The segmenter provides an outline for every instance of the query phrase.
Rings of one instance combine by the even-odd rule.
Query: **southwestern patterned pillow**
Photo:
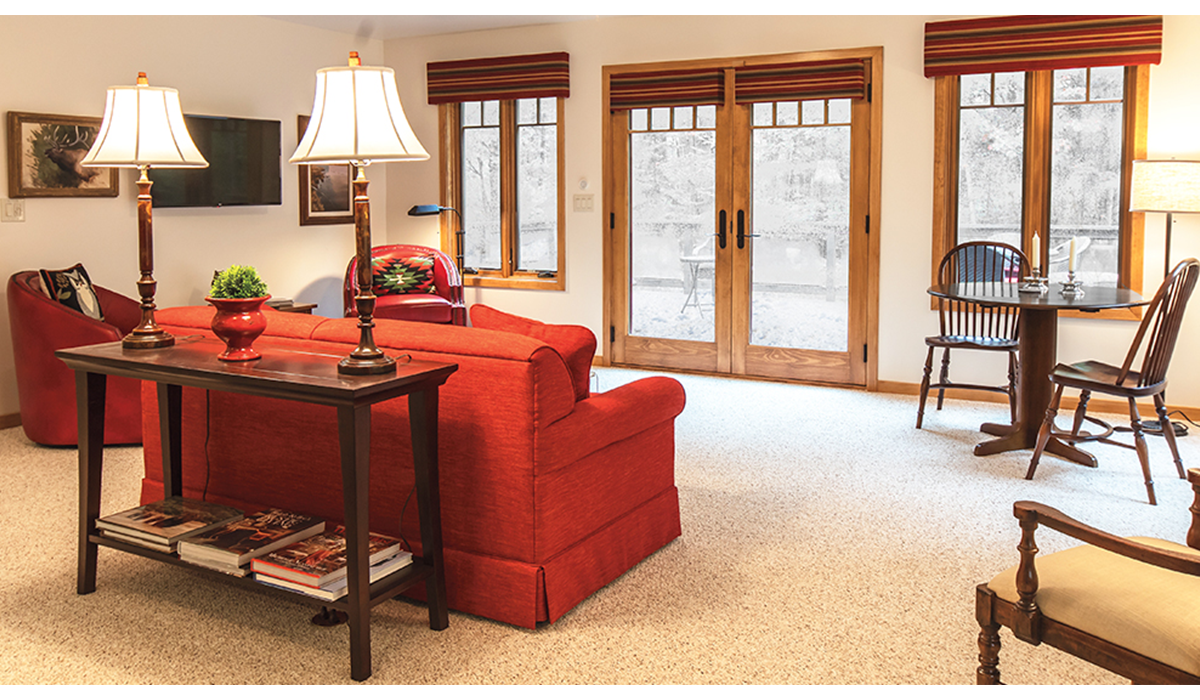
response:
[[[372,258],[372,291],[377,296],[396,294],[429,293],[433,292],[434,268],[434,256],[406,256],[389,254]]]

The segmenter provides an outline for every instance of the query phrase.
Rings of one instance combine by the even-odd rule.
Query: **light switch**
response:
[[[24,200],[20,199],[3,199],[3,205],[2,216],[0,216],[0,221],[7,222],[23,222],[25,219]]]
[[[594,194],[573,194],[573,212],[590,212],[594,211]]]

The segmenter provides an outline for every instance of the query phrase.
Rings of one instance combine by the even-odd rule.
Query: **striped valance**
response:
[[[429,104],[454,103],[468,101],[546,97],[569,97],[569,54],[565,52],[436,62],[427,63],[427,87]]]
[[[1074,15],[1040,16],[1025,15],[933,22],[925,24],[925,77],[979,73],[1148,64],[1161,62],[1162,16],[1090,16]]]
[[[735,86],[736,102],[740,104],[759,102],[843,98],[858,99],[864,97],[866,81],[864,63],[861,58],[810,62],[739,67],[735,74]]]
[[[617,74],[610,75],[609,86],[609,107],[614,110],[647,107],[720,104],[724,101],[724,77],[721,68],[705,68]]]

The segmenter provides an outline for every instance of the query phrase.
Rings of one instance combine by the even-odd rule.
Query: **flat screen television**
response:
[[[281,126],[279,121],[211,116],[185,115],[186,124],[194,143],[209,163],[206,169],[151,169],[150,178],[153,182],[151,193],[154,207],[218,207],[248,205],[281,205]]]

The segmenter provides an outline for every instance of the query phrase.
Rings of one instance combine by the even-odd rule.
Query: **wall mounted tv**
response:
[[[244,205],[281,205],[281,126],[279,121],[209,116],[185,115],[186,124],[193,141],[209,163],[209,167],[201,169],[151,169],[150,178],[153,182],[151,193],[154,207],[218,207]]]

